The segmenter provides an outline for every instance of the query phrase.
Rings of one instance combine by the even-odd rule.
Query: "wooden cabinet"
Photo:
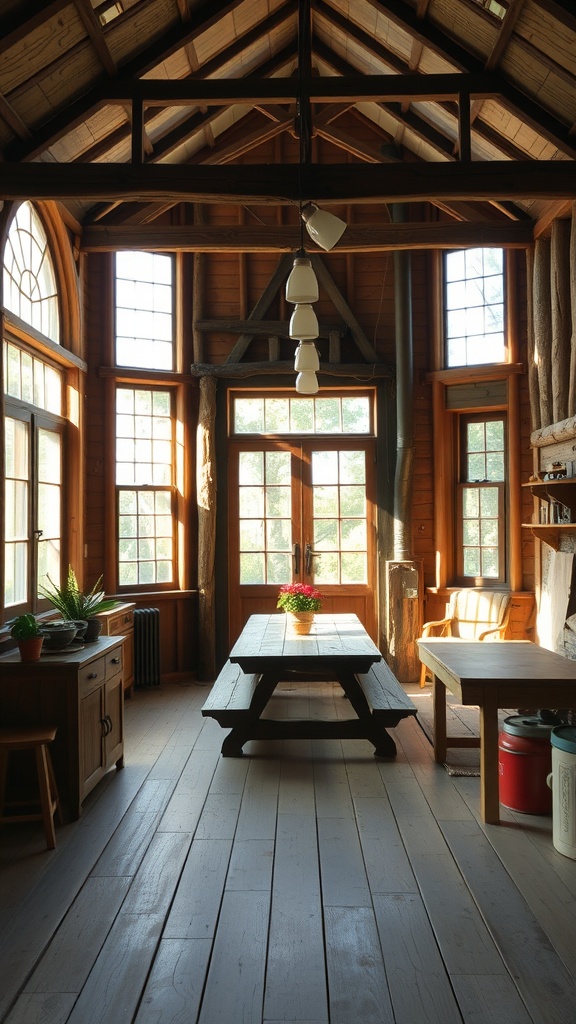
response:
[[[110,767],[122,758],[123,746],[123,701],[122,648],[115,648],[81,668],[79,673],[80,719],[81,736],[79,773],[80,779],[80,803],[94,787]]]
[[[97,616],[102,623],[102,636],[122,635],[124,638],[123,657],[124,662],[123,681],[125,696],[132,696],[134,680],[134,603],[122,603],[112,609]]]
[[[82,801],[111,767],[122,768],[124,731],[123,636],[103,637],[76,652],[45,655],[37,662],[21,663],[18,651],[0,657],[0,726],[44,724],[56,726],[57,732],[51,751],[62,804],[66,818],[73,819],[80,817]]]

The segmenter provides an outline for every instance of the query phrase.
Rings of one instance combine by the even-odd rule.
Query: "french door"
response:
[[[254,613],[275,611],[279,585],[292,581],[314,584],[324,596],[322,611],[356,613],[371,636],[377,640],[374,439],[344,437],[236,440],[229,443],[229,610],[230,644],[236,639],[248,617]]]

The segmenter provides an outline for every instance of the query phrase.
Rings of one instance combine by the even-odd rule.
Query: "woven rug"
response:
[[[447,734],[457,736],[479,736],[479,707],[460,705],[452,694],[447,694]],[[448,748],[445,768],[451,776],[480,776],[480,748]],[[410,696],[418,710],[417,720],[428,740],[433,744],[433,700],[431,687],[427,687],[417,692],[410,691]],[[499,710],[499,721],[500,727],[506,717],[517,714],[517,710]]]

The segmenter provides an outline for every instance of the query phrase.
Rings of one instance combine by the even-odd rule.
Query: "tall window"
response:
[[[173,258],[169,256],[145,252],[118,252],[116,258],[116,365],[161,370],[172,370],[174,365]]]
[[[447,367],[503,362],[506,358],[503,250],[486,248],[450,252],[445,254],[445,334]]]
[[[457,489],[458,576],[470,585],[504,582],[506,577],[505,554],[505,491],[506,439],[504,418],[502,414],[494,416],[462,416],[461,421],[461,434],[460,482]]]
[[[4,305],[26,323],[53,341],[59,344],[59,317],[56,279],[47,239],[41,220],[31,204],[26,202],[19,207],[11,224],[5,248],[3,273]]]
[[[116,464],[118,551],[118,581],[120,587],[173,585],[175,580],[175,552],[174,519],[175,512],[174,455],[175,439],[171,395],[168,389],[148,387],[118,387],[116,394]]]
[[[62,542],[63,477],[63,423],[36,410],[13,406],[7,397],[5,421],[5,560],[4,603],[6,608],[36,610],[38,599],[38,584],[44,582],[47,572],[56,583],[60,581]]]

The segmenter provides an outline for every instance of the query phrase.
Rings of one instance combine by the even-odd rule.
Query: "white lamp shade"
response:
[[[320,247],[327,251],[332,249],[345,231],[347,224],[335,215],[320,209],[313,203],[309,203],[303,208],[301,216],[305,223],[308,234]]]
[[[297,374],[295,387],[297,392],[301,394],[316,394],[319,390],[319,386],[315,372],[311,370],[305,370]]]
[[[312,303],[318,300],[319,296],[318,282],[309,259],[304,257],[296,257],[286,283],[286,301],[293,303]]]
[[[296,371],[300,372],[305,371],[319,371],[319,357],[316,347],[312,341],[301,341],[296,350],[294,367]]]
[[[308,304],[298,303],[295,308],[290,320],[289,329],[289,337],[293,339],[308,341],[313,340],[319,336],[319,327],[317,318],[312,306]]]

